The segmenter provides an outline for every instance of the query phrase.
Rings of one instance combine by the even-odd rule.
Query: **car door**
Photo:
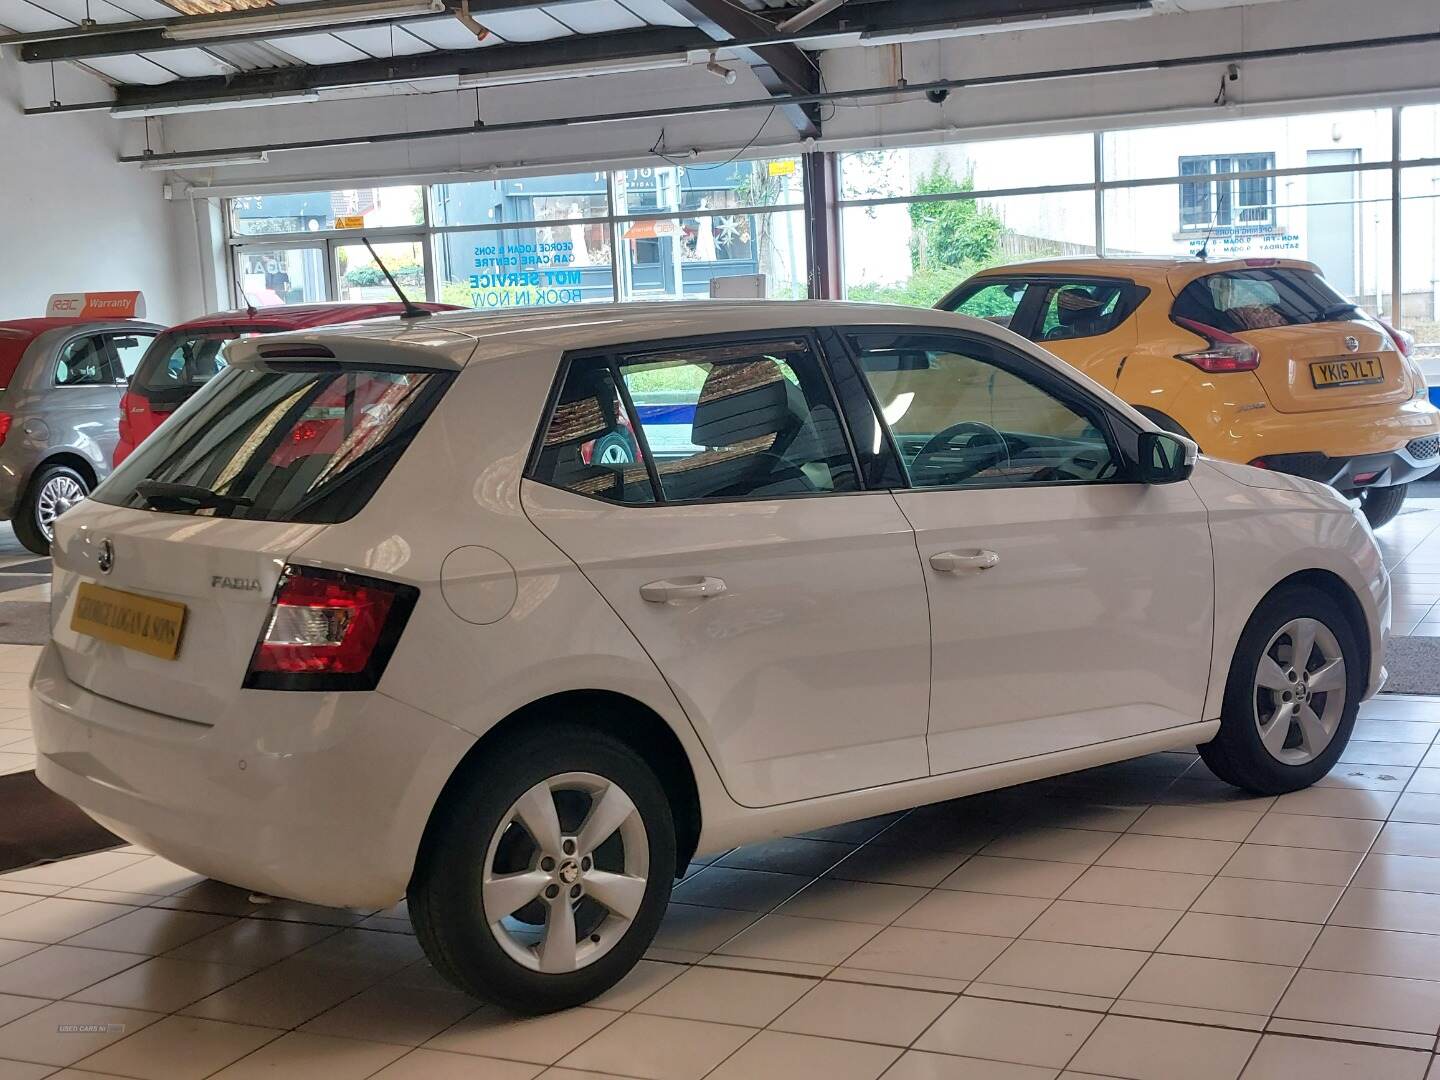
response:
[[[1134,482],[1124,446],[1138,434],[1104,404],[1043,363],[986,336],[909,330],[854,330],[845,337],[897,447],[910,484],[895,497],[916,532],[918,556],[927,579],[932,631],[932,701],[929,743],[932,772],[942,773],[1117,739],[1201,721],[1209,671],[1214,600],[1210,537],[1206,510],[1187,482],[1153,487]]]
[[[102,476],[111,459],[118,429],[120,388],[116,383],[116,368],[107,333],[92,332],[66,340],[57,351],[48,389],[43,382],[37,385],[39,410],[35,420],[42,422],[47,430],[46,445],[53,448],[68,447],[84,454]]]
[[[811,334],[789,333],[652,346],[605,356],[570,358],[524,488],[523,505],[531,520],[572,559],[647,650],[706,744],[732,797],[746,806],[764,806],[923,777],[928,771],[926,752],[930,649],[924,578],[916,561],[912,530],[888,490],[862,491],[853,451]]]
[[[1048,279],[1032,283],[1031,290],[1035,295],[1036,323],[1026,336],[1108,389],[1115,389],[1125,360],[1138,344],[1137,322],[1130,317],[1138,301],[1136,285],[1117,279]]]

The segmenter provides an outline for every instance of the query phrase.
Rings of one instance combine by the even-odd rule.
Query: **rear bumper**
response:
[[[1276,455],[1267,455],[1263,460],[1267,468],[1321,482],[1346,493],[1353,493],[1367,488],[1397,486],[1422,479],[1440,468],[1440,437],[1429,436],[1413,440],[1405,446],[1392,452],[1344,457],[1336,457],[1317,452]]]
[[[237,690],[235,704],[210,727],[177,720],[94,695],[69,679],[52,644],[44,649],[31,682],[31,702],[39,779],[115,833],[196,872],[248,889],[328,906],[387,907],[404,894],[424,827],[441,789],[475,737],[379,693],[311,694]]]

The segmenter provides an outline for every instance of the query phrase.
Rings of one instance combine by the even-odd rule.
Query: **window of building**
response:
[[[1179,175],[1204,179],[1188,180],[1180,185],[1181,225],[1183,229],[1204,229],[1237,225],[1268,226],[1275,223],[1275,187],[1273,178],[1235,175],[1275,169],[1275,153],[1195,157],[1189,156],[1179,158]]]

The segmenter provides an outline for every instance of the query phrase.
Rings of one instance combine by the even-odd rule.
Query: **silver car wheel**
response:
[[[1345,710],[1347,687],[1346,662],[1335,634],[1323,623],[1313,618],[1299,618],[1286,623],[1272,637],[1257,665],[1254,690],[1254,715],[1261,740],[1271,757],[1290,766],[1304,765],[1323,753],[1333,738]]]
[[[88,493],[80,482],[71,476],[59,474],[46,481],[37,494],[35,508],[36,526],[47,541],[53,541],[55,523],[59,516],[86,497]]]
[[[484,917],[499,946],[514,960],[528,969],[547,974],[562,974],[578,970],[602,958],[622,939],[643,904],[649,879],[649,841],[643,820],[631,797],[617,784],[593,773],[575,772],[552,776],[529,789],[507,810],[487,848],[480,895]]]

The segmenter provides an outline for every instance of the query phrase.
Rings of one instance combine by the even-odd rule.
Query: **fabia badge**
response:
[[[112,542],[108,538],[102,540],[97,548],[96,565],[100,572],[104,574],[110,574],[114,564],[114,551]]]
[[[261,592],[261,586],[260,579],[250,578],[241,578],[218,575],[213,575],[211,581],[211,587],[215,589],[224,589],[245,592]]]

